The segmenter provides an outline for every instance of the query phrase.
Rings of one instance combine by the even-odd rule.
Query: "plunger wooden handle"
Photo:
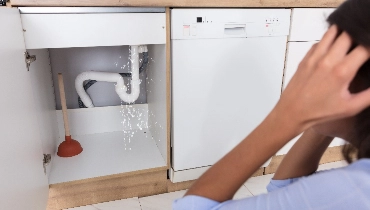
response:
[[[59,89],[61,102],[63,117],[64,122],[65,134],[66,136],[70,136],[70,131],[68,121],[67,109],[65,93],[64,86],[63,77],[61,73],[58,73],[58,77]]]

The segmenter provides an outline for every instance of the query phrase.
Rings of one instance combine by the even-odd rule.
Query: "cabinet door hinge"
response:
[[[43,159],[43,164],[44,172],[46,175],[46,166],[49,165],[50,161],[51,163],[51,154],[43,154],[44,158]]]
[[[29,71],[30,64],[35,61],[36,61],[36,56],[34,55],[29,55],[29,54],[27,51],[23,54],[25,55],[25,59],[27,70]]]

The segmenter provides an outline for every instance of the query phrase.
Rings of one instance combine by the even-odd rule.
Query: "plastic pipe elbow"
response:
[[[124,85],[124,83],[123,79],[121,75],[117,73],[102,72],[88,71],[89,72],[84,72],[78,75],[75,80],[75,87],[77,92],[85,106],[89,108],[93,108],[94,106],[90,97],[85,91],[83,86],[83,82],[87,80],[93,80],[109,82],[114,82],[118,84],[116,85],[121,87],[123,86],[127,89]]]
[[[90,71],[79,74],[76,78],[75,83],[75,87],[77,92],[85,106],[89,108],[93,108],[94,106],[91,99],[84,89],[83,84],[84,80],[92,80],[110,82],[115,82],[116,86],[115,89],[121,100],[127,103],[131,103],[135,102],[138,98],[140,93],[140,84],[141,82],[139,78],[139,53],[148,51],[147,46],[141,46],[135,45],[130,47],[131,72],[131,92],[129,95],[127,92],[127,88],[124,83],[123,79],[121,75],[117,73],[101,72]]]
[[[94,106],[92,102],[90,97],[88,95],[84,89],[83,84],[84,81],[89,79],[89,72],[83,72],[76,77],[75,82],[75,86],[77,93],[81,99],[81,100],[87,108],[93,108]]]
[[[117,84],[115,89],[117,93],[121,100],[126,102],[127,103],[131,103],[135,102],[138,98],[140,93],[140,80],[131,80],[131,92],[129,95],[127,92],[127,88],[125,85],[123,86]]]

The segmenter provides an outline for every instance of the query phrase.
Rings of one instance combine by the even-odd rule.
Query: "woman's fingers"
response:
[[[370,57],[370,55],[368,51],[365,47],[361,46],[357,46],[356,48],[352,50],[349,54],[345,56],[342,60],[336,67],[336,69],[337,73],[347,78],[350,83],[352,80],[355,76],[359,69]]]
[[[352,45],[352,39],[348,33],[343,31],[335,41],[326,56],[326,58],[329,62],[333,62],[333,64],[337,63],[340,61],[346,56]]]
[[[304,69],[309,71],[312,70],[317,66],[319,62],[328,52],[334,42],[336,37],[338,33],[338,29],[337,26],[333,25],[328,30],[324,35],[322,39],[319,43],[313,45],[311,48],[300,63],[301,66],[304,66],[304,68],[299,68],[298,70]]]
[[[347,78],[348,85],[351,82],[356,75],[358,71],[358,70],[365,62],[369,60],[370,56],[369,50],[362,46],[358,46],[350,52],[343,60],[338,68],[339,74],[343,74],[343,76]],[[370,88],[359,93],[353,94],[351,100],[349,101],[350,113],[352,115],[356,114],[370,105]]]
[[[332,25],[324,35],[322,39],[317,46],[313,55],[316,59],[321,59],[328,51],[331,47],[335,40],[338,34],[338,28],[336,25]]]
[[[284,112],[291,112],[292,121],[299,122],[303,127],[310,126],[318,123],[340,118],[352,116],[370,105],[370,89],[357,94],[351,94],[348,89],[351,82],[360,68],[369,58],[370,54],[366,48],[362,46],[358,46],[348,53],[353,43],[352,39],[347,32],[342,32],[338,37],[338,27],[332,26],[324,36],[320,42],[312,47],[300,64],[296,73],[283,93],[276,109]]]

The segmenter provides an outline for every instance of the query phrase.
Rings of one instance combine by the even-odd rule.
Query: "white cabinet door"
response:
[[[39,137],[38,127],[33,98],[30,75],[26,67],[24,57],[25,48],[20,16],[18,9],[0,8],[0,18],[2,22],[0,26],[1,35],[0,44],[0,102],[0,132],[2,135],[0,142],[0,203],[1,209],[21,210],[41,210],[46,208],[48,193],[48,185],[47,178],[44,173],[42,162],[43,157],[41,143]]]
[[[292,12],[291,31],[290,32],[289,41],[316,41],[320,40],[326,31],[329,26],[326,20],[329,16],[335,9],[331,8],[294,8]]]
[[[323,34],[327,31],[328,25],[326,21],[327,17],[336,9],[330,8],[296,8],[292,10],[292,14],[291,29],[290,33],[286,59],[286,65],[284,73],[283,86],[284,90],[295,73],[297,69],[299,64],[311,47],[314,44],[321,40]],[[299,135],[292,140],[281,149],[278,151],[276,155],[282,155],[287,154],[290,149],[298,139],[301,136]],[[330,147],[342,145],[345,143],[343,139],[335,138]]]
[[[288,84],[295,73],[301,61],[314,44],[318,42],[316,41],[312,41],[308,42],[290,42],[288,43],[287,52],[286,63],[283,82],[283,88],[285,89]]]
[[[297,69],[299,64],[306,54],[309,51],[313,44],[317,43],[317,41],[309,41],[305,42],[289,42],[288,44],[287,53],[286,64],[283,83],[284,90],[287,86],[289,82],[294,75]],[[281,149],[278,151],[276,155],[282,155],[287,154],[290,149],[298,139],[301,136],[299,135],[292,140]],[[330,147],[343,145],[345,141],[339,138],[335,138],[333,142],[330,145]]]

